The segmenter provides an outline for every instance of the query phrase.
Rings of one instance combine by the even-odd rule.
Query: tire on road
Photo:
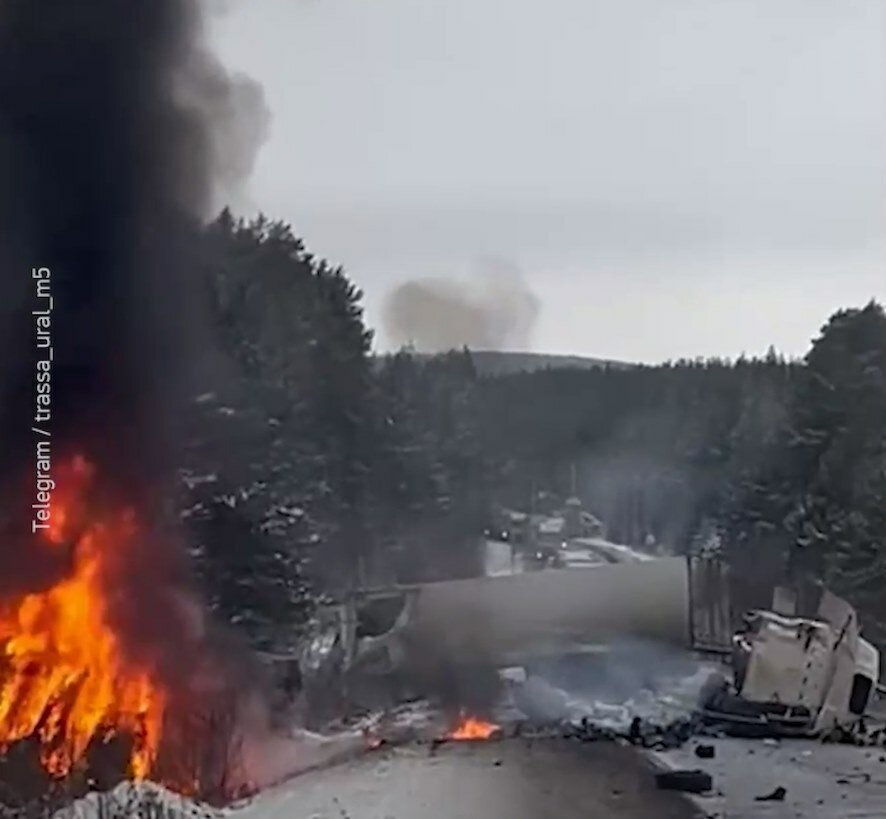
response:
[[[656,775],[656,783],[658,788],[662,790],[680,791],[690,793],[704,793],[713,789],[713,781],[710,775],[700,770],[675,770],[660,773]]]

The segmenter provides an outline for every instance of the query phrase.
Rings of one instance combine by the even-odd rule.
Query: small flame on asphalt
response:
[[[461,720],[452,732],[448,735],[447,739],[459,741],[477,741],[490,739],[500,731],[500,726],[471,716],[462,715]]]

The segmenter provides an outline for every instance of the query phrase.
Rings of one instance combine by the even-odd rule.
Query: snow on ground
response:
[[[577,548],[573,545],[569,545],[562,549],[560,553],[564,568],[583,568],[607,565],[608,561],[597,552],[587,548]]]
[[[363,732],[356,730],[330,735],[320,735],[298,729],[289,736],[267,736],[261,742],[255,741],[248,743],[244,751],[246,768],[250,773],[250,779],[264,789],[299,775],[359,757],[368,749],[367,739]],[[227,813],[190,800],[152,782],[123,782],[110,791],[90,794],[55,813],[52,819],[192,819],[221,819]]]
[[[581,537],[571,539],[567,548],[566,553],[570,550],[581,551],[597,555],[602,562],[642,562],[654,559],[654,557],[625,545],[615,543],[601,538]]]
[[[220,819],[222,812],[190,800],[151,782],[122,782],[111,791],[89,794],[55,813],[52,819],[134,819],[139,816],[148,819]]]

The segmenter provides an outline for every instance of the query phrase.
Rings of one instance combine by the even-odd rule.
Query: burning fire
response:
[[[52,497],[50,527],[39,531],[45,548],[58,550],[60,560],[69,552],[70,568],[67,575],[50,588],[13,599],[0,600],[0,751],[29,736],[39,741],[41,763],[52,776],[63,777],[83,758],[92,742],[106,742],[121,733],[132,741],[128,775],[138,780],[149,775],[160,741],[166,696],[148,669],[136,667],[124,656],[119,635],[111,624],[109,601],[114,590],[113,561],[119,561],[137,532],[133,510],[124,509],[98,514],[87,508],[87,493],[94,480],[94,468],[80,456],[57,472],[57,487]]]
[[[486,740],[491,738],[494,734],[500,730],[500,726],[482,720],[478,718],[467,716],[463,714],[459,723],[454,730],[450,733],[448,738],[452,740]]]

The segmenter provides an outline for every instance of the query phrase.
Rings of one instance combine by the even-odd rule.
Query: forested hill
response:
[[[485,376],[504,375],[550,369],[598,369],[608,367],[624,369],[635,365],[625,362],[579,356],[521,352],[481,350],[471,350],[471,357],[478,374]],[[432,358],[433,354],[423,354],[411,353],[422,360]],[[378,360],[383,361],[385,357],[383,356]]]

